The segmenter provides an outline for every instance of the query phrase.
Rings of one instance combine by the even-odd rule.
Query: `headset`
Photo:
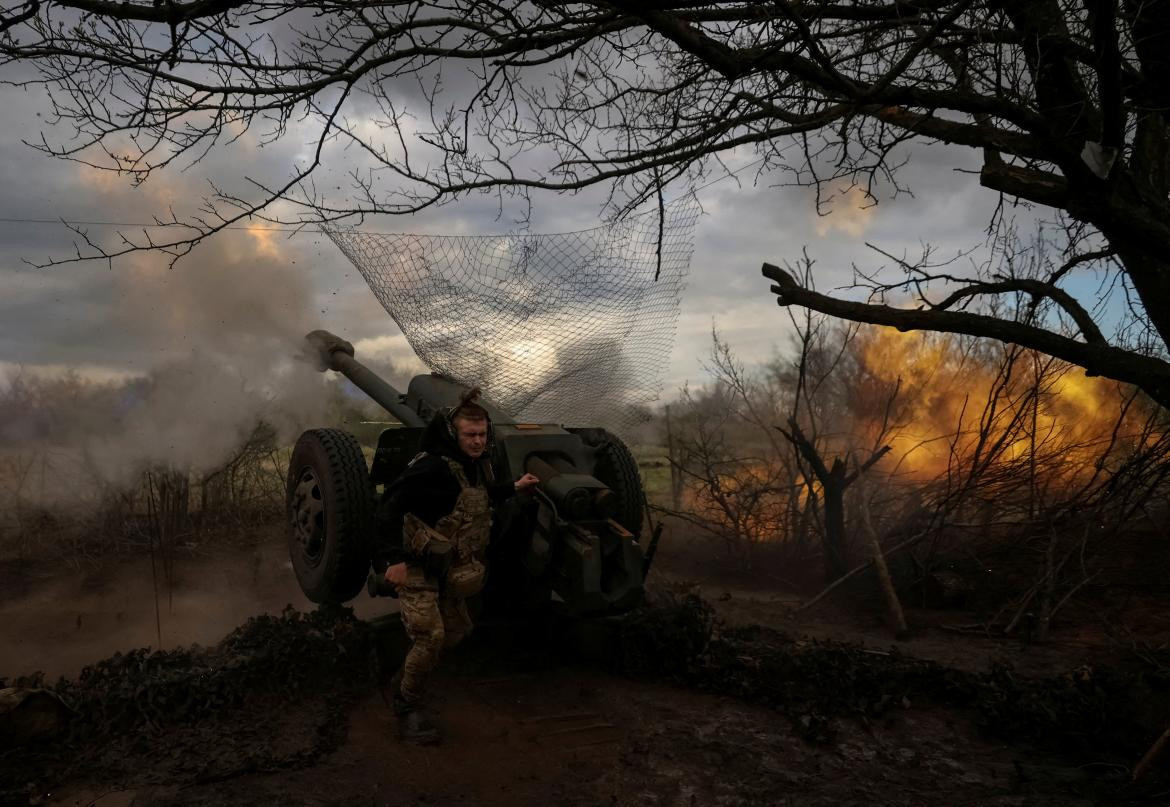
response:
[[[443,417],[449,437],[457,444],[458,440],[458,432],[454,421],[461,409],[467,406],[474,406],[482,412],[487,424],[487,444],[484,455],[490,456],[494,448],[494,425],[489,412],[477,402],[480,392],[479,387],[474,387],[461,394],[459,403],[443,410]]]

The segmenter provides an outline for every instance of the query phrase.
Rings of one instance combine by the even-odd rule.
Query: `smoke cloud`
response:
[[[47,377],[17,370],[0,387],[0,440],[13,465],[12,453],[34,447],[48,453],[39,462],[47,463],[55,484],[26,486],[25,494],[39,487],[46,498],[69,497],[88,486],[123,486],[145,467],[162,465],[199,474],[222,465],[262,419],[276,428],[281,439],[291,442],[302,428],[323,422],[330,393],[327,380],[299,358],[304,333],[318,326],[308,285],[266,233],[228,233],[172,269],[158,256],[145,256],[109,277],[118,290],[118,305],[100,337],[137,344],[140,373],[126,381],[97,381],[75,371]]]

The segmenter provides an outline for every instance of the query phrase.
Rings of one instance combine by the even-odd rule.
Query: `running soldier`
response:
[[[382,506],[374,564],[397,589],[403,622],[412,643],[399,676],[394,705],[401,739],[423,745],[440,740],[439,731],[421,708],[427,679],[445,648],[452,648],[468,635],[473,627],[465,601],[481,589],[485,578],[484,557],[490,535],[492,507],[518,492],[530,490],[539,480],[529,473],[516,480],[493,481],[489,460],[484,456],[490,441],[491,424],[487,412],[475,402],[480,390],[474,389],[463,395],[459,405],[435,415],[420,440],[420,452],[392,486]]]

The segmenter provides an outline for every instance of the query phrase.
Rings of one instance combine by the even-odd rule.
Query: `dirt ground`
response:
[[[1170,804],[1170,786],[1128,787],[1125,755],[1086,759],[994,738],[961,708],[927,701],[897,705],[877,717],[835,718],[831,738],[815,742],[778,711],[729,694],[712,693],[677,679],[622,675],[605,664],[557,656],[528,667],[501,632],[509,628],[488,623],[443,666],[435,682],[434,700],[446,737],[441,746],[410,747],[397,741],[383,693],[367,692],[346,706],[339,743],[325,754],[310,753],[317,737],[288,732],[281,758],[261,770],[248,766],[168,779],[141,769],[112,776],[31,783],[23,803],[61,805],[518,805],[818,805],[823,804],[996,805]],[[138,646],[182,647],[194,643],[210,645],[249,616],[311,607],[296,588],[279,535],[271,531],[251,542],[191,549],[177,560],[173,591],[160,590],[158,616],[149,557],[79,569],[6,570],[0,597],[0,677],[12,678],[36,670],[74,678],[87,663]],[[699,592],[728,624],[760,624],[811,637],[845,639],[884,654],[892,643],[878,619],[859,619],[829,607],[792,619],[793,595],[713,574],[695,576],[695,557],[674,557],[664,545],[655,574],[660,584]],[[1023,672],[1059,674],[1108,649],[1071,632],[1042,648],[965,636],[937,628],[951,615],[914,612],[919,629],[898,651],[962,669],[983,670],[1007,660]],[[262,718],[248,728],[264,743],[284,725],[281,709],[301,710],[301,703],[257,707]],[[361,598],[354,603],[359,617],[370,620],[394,611],[393,602]],[[165,753],[165,734],[150,736]],[[1151,780],[1165,781],[1165,765]]]
[[[318,763],[298,770],[245,775],[218,782],[121,789],[117,782],[53,793],[44,803],[56,805],[351,805],[772,805],[1072,805],[1093,803],[1076,792],[1087,784],[1085,775],[1040,756],[987,743],[944,714],[908,710],[878,726],[850,725],[833,747],[810,746],[773,714],[738,702],[662,685],[617,679],[588,670],[565,669],[539,676],[520,675],[488,678],[443,676],[437,693],[447,740],[433,749],[406,746],[394,739],[388,710],[377,696],[351,711],[345,746]]]

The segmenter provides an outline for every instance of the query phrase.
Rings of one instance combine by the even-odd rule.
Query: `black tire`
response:
[[[596,461],[593,475],[614,492],[616,500],[614,519],[635,536],[635,540],[640,537],[644,515],[644,493],[637,462],[628,448],[617,436],[598,428],[594,433]]]
[[[315,429],[304,432],[297,441],[291,456],[286,489],[286,509],[290,558],[298,582],[305,595],[315,603],[343,603],[353,598],[362,590],[370,567],[373,493],[363,453],[357,441],[352,435],[338,429]]]

